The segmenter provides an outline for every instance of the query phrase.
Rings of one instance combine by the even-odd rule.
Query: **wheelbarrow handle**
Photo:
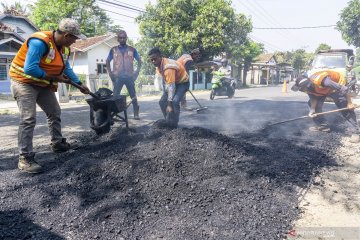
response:
[[[81,85],[74,82],[70,80],[69,83],[71,85],[79,89],[79,90],[83,90],[83,87]],[[90,95],[94,98],[98,99],[98,100],[101,98],[92,92],[90,91],[89,90],[89,95]]]

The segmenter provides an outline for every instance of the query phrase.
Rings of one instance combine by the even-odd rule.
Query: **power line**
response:
[[[242,1],[238,0],[238,2],[256,16],[261,18],[261,21],[270,26],[269,27],[269,28],[274,27],[279,28],[283,27],[264,9],[259,7],[253,4],[257,2],[255,1],[250,1],[246,0],[247,5],[246,3],[245,5],[245,1]],[[297,37],[295,36],[290,32],[285,32],[284,30],[280,29],[274,29],[275,31],[285,39],[287,39],[290,41],[295,41],[300,44],[305,44],[301,37]],[[252,28],[256,31],[258,29]]]
[[[137,11],[138,12],[145,13],[145,11],[143,11],[143,10],[132,7],[128,6],[130,5],[125,5],[109,1],[105,0],[98,0],[99,2],[106,3],[116,6],[131,10]]]
[[[136,8],[143,11],[146,11],[144,8],[138,7],[137,6],[122,2],[118,1],[116,2],[123,4],[124,4],[128,6]]]
[[[134,17],[123,14],[112,11],[111,10],[103,9],[105,11],[115,14],[126,17],[134,19],[136,18]]]
[[[321,26],[312,26],[296,27],[253,27],[253,29],[259,29],[257,30],[262,29],[271,30],[276,30],[280,29],[283,30],[287,30],[304,29],[308,29],[325,28],[334,27],[337,25],[325,25]]]
[[[268,47],[278,51],[285,51],[285,50],[270,43],[257,37],[249,35],[249,37],[253,40],[257,42],[263,43],[263,44],[268,46]]]
[[[261,4],[260,4],[256,1],[251,1],[255,6],[256,9],[260,9],[264,14],[266,16],[274,23],[274,26],[283,27],[283,25],[277,21],[273,15],[268,12],[265,8],[263,8]],[[303,37],[295,36],[292,32],[286,31],[288,32],[282,31],[281,32],[281,33],[285,33],[287,38],[288,38],[288,35],[290,35],[290,37],[294,39],[298,42],[304,44],[305,44]],[[279,30],[281,30],[280,28]],[[250,1],[249,2],[250,4]]]

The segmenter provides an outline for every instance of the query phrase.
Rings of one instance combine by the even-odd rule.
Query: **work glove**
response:
[[[47,75],[43,78],[52,82],[56,82],[69,83],[70,81],[70,80],[67,76],[63,74],[59,75],[51,75],[45,74]]]
[[[348,92],[349,88],[345,86],[341,86],[340,91],[339,89],[339,94],[342,95],[344,95]]]
[[[89,94],[90,92],[89,88],[87,86],[81,85],[82,89],[79,90],[84,94]]]
[[[314,109],[310,109],[308,116],[312,118],[316,117],[316,113]]]

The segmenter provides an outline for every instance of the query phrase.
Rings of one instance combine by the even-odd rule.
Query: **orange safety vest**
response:
[[[327,77],[330,77],[333,82],[339,83],[341,77],[339,73],[335,71],[329,70],[323,70],[325,71],[321,71],[313,73],[309,78],[310,80],[314,85],[314,90],[316,90],[310,94],[312,94],[318,96],[326,96],[333,92],[333,89],[332,89],[328,87],[323,87],[322,84],[323,80]]]
[[[43,79],[39,79],[35,77],[28,75],[24,72],[24,67],[27,51],[28,53],[28,41],[33,38],[39,39],[46,43],[48,47],[48,51],[45,56],[42,57],[38,66],[47,73],[45,74],[54,75],[61,75],[65,69],[66,61],[68,60],[70,53],[70,49],[67,47],[63,47],[60,52],[56,47],[52,31],[44,31],[42,32],[37,32],[31,35],[30,38],[25,41],[19,50],[12,62],[9,72],[11,79],[21,82],[35,85],[43,87],[48,87],[50,86],[53,91],[57,91],[57,82],[51,82],[47,80]]]
[[[113,50],[113,73],[118,76],[121,75],[132,75],[134,72],[133,65],[134,57],[134,53],[135,49],[128,45],[124,53],[121,52],[118,46],[116,46],[111,49],[112,52]]]
[[[156,68],[157,73],[162,75],[163,78],[166,84],[171,84],[171,82],[168,82],[164,75],[165,70],[169,69],[173,69],[176,71],[175,76],[175,84],[177,84],[184,83],[189,81],[189,77],[183,65],[176,61],[172,59],[164,58],[162,58],[162,62],[161,63],[160,68]]]
[[[190,54],[184,54],[178,58],[177,61],[178,62],[184,66],[185,66],[188,61],[193,61],[193,60]]]

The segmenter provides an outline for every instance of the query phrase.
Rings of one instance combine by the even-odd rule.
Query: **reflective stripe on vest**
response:
[[[10,71],[11,71],[17,74],[32,80],[40,82],[47,84],[49,84],[50,86],[51,82],[50,81],[36,78],[32,76],[28,75],[24,73],[24,69],[22,67],[15,65],[17,64],[11,63]],[[57,82],[53,82],[52,85],[57,85]]]
[[[54,51],[53,45],[51,41],[49,41],[49,53],[48,53],[46,58],[45,61],[47,64],[51,63],[51,62],[55,57],[54,55],[51,59],[50,55],[51,57],[51,54],[55,54],[55,49]]]

